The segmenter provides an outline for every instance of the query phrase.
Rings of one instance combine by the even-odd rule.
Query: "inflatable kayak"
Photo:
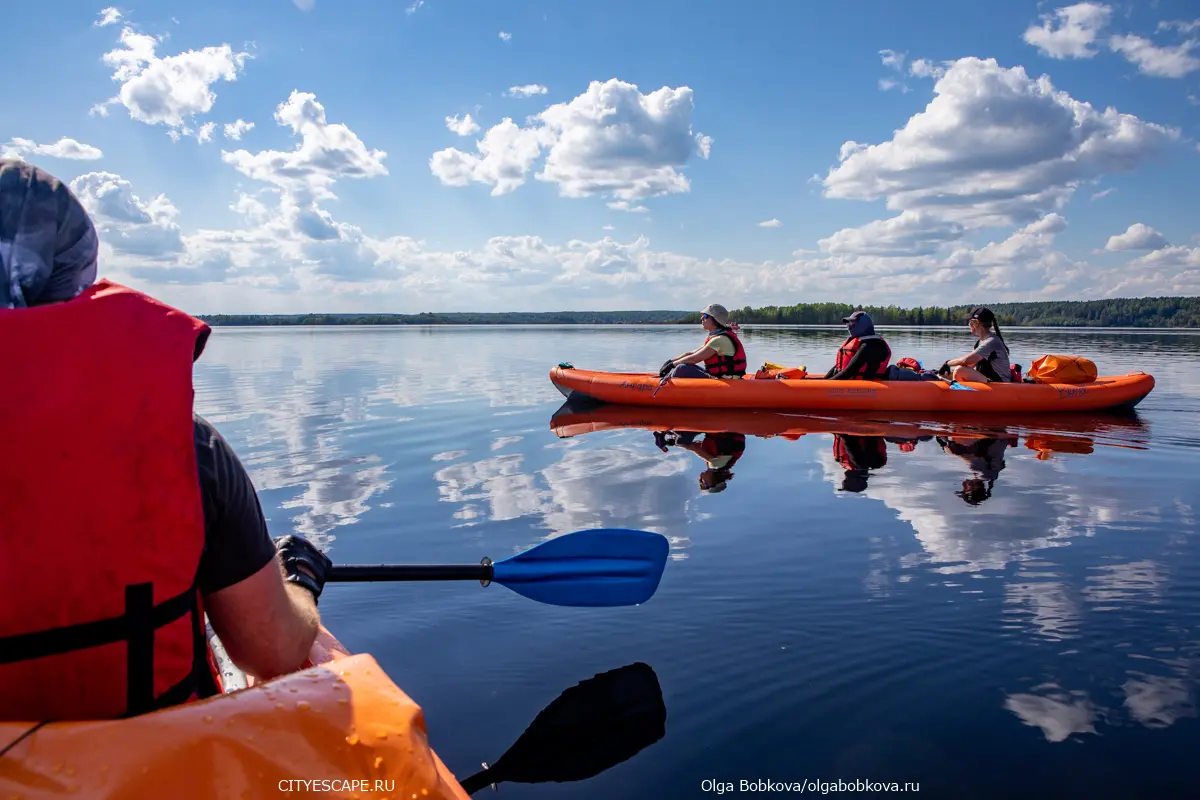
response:
[[[174,800],[224,798],[296,797],[419,798],[423,800],[466,800],[468,796],[428,744],[421,708],[392,682],[369,654],[352,655],[323,626],[310,653],[309,668],[255,686],[226,658],[218,640],[210,634],[210,657],[220,695],[132,718],[108,721],[58,722],[37,727],[35,722],[0,722],[0,798],[170,798]]]
[[[601,402],[621,405],[698,408],[747,408],[781,410],[885,411],[1024,413],[1092,411],[1134,407],[1154,389],[1154,377],[1142,372],[1116,376],[1101,376],[1085,384],[1027,383],[952,383],[944,381],[892,381],[801,379],[756,379],[749,375],[736,381],[705,378],[673,378],[663,381],[655,374],[590,371],[559,365],[549,372],[550,381],[571,402]]]
[[[890,412],[886,421],[868,412],[846,412],[835,416],[736,409],[653,408],[611,405],[577,407],[567,402],[550,419],[550,429],[561,439],[599,432],[625,429],[706,433],[737,433],[765,438],[777,437],[794,440],[808,434],[909,439],[936,437],[998,438],[1024,435],[1034,449],[1046,452],[1090,452],[1093,444],[1134,449],[1147,449],[1149,430],[1143,421],[1134,415],[1111,413],[1009,415],[1000,425],[993,417],[971,414],[931,417],[913,412]]]

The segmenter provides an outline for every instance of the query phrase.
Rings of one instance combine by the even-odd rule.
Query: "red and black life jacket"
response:
[[[725,456],[731,456],[730,460],[720,469],[726,470],[731,468],[744,453],[746,438],[744,434],[732,432],[707,433],[700,445],[700,449],[704,451],[709,457],[714,458]]]
[[[835,371],[840,372],[846,368],[864,342],[873,339],[881,341],[886,349],[887,355],[875,368],[875,372],[869,373],[870,365],[864,365],[852,376],[856,378],[871,379],[885,379],[888,374],[888,366],[892,354],[889,345],[878,335],[862,337],[848,337],[839,348],[835,365]]]
[[[735,349],[734,355],[730,356],[715,354],[705,359],[704,364],[706,370],[711,376],[727,378],[745,376],[747,368],[747,361],[745,351],[738,337],[731,331],[727,329],[720,329],[710,334],[706,340],[706,344],[719,336],[726,336],[733,342]]]
[[[98,719],[133,715],[191,700],[208,668],[197,575],[204,544],[204,520],[194,445],[192,368],[211,330],[206,324],[141,293],[104,280],[70,301],[30,308],[0,310],[0,418],[6,426],[0,441],[0,678],[0,715],[9,720]]]
[[[857,469],[877,469],[885,465],[887,460],[886,444],[883,437],[873,436],[849,436],[835,433],[834,438],[833,451],[835,459],[844,469],[852,470]],[[851,439],[855,447],[850,447]]]

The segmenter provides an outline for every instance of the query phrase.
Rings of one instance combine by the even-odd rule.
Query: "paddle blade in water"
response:
[[[534,783],[584,780],[627,760],[665,735],[666,710],[657,676],[647,664],[639,662],[600,674],[568,689],[541,711],[517,741],[489,768],[462,781],[463,788],[470,793],[490,784],[505,782]]]
[[[530,599],[549,604],[565,606],[619,606],[640,604],[651,598],[656,591],[667,559],[669,544],[663,535],[642,530],[597,528],[582,530],[546,541],[526,551],[493,564],[493,580]]]

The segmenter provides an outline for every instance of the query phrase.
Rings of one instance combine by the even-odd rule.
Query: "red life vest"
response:
[[[731,356],[726,356],[719,354],[715,354],[705,359],[703,363],[707,372],[714,377],[725,377],[744,376],[747,368],[747,361],[744,349],[739,339],[731,330],[721,329],[710,334],[706,340],[706,345],[718,336],[728,336],[735,346],[735,353]]]
[[[0,714],[9,720],[94,719],[134,715],[192,699],[207,663],[197,573],[204,542],[204,519],[194,447],[192,366],[211,331],[206,324],[134,290],[103,280],[72,300],[45,306],[0,310],[0,418],[6,426],[0,442]]]
[[[887,356],[878,366],[875,373],[867,374],[868,365],[864,365],[853,377],[858,378],[886,378],[891,357],[891,351],[885,340],[878,336],[859,337],[848,337],[839,348],[835,365],[835,371],[840,372],[846,368],[865,340],[870,339],[877,339],[882,342],[887,351]]]
[[[730,469],[744,453],[745,447],[745,435],[733,432],[707,433],[699,447],[711,458],[726,456],[731,456],[730,460],[720,469]]]
[[[856,436],[852,437],[861,445],[856,454],[848,444],[848,439],[846,435],[834,434],[833,452],[835,460],[846,470],[879,468],[886,464],[887,454],[885,441],[883,437],[871,436]],[[859,464],[860,459],[864,462]]]

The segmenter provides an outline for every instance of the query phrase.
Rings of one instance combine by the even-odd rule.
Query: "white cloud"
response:
[[[612,231],[615,229],[613,225],[605,225],[601,228],[606,231]]]
[[[237,141],[241,139],[243,135],[247,133],[255,127],[255,123],[251,122],[247,122],[239,118],[234,123],[224,124],[223,129],[225,137],[231,140]]]
[[[161,58],[155,52],[160,40],[125,27],[119,37],[123,48],[110,51],[103,56],[104,63],[114,68],[113,80],[121,84],[118,95],[108,102],[119,102],[126,107],[133,119],[149,124],[164,124],[170,127],[184,127],[188,120],[210,111],[216,98],[212,85],[220,80],[235,81],[250,54],[233,51],[229,45],[213,46]]]
[[[513,86],[508,89],[506,94],[513,97],[522,98],[546,94],[549,90],[546,86],[538,84],[526,84],[528,85]]]
[[[1157,26],[1156,31],[1161,32],[1169,30],[1175,30],[1182,34],[1193,33],[1191,32],[1200,31],[1200,18],[1190,21],[1182,21],[1178,20],[1172,21],[1160,21]]]
[[[209,121],[201,125],[197,133],[197,141],[203,143],[211,141],[217,123]]]
[[[108,7],[101,10],[98,15],[98,19],[92,24],[96,27],[104,27],[120,21],[123,17],[120,11],[114,7]]]
[[[1047,14],[1041,15],[1041,27],[1030,25],[1022,35],[1025,42],[1036,47],[1044,54],[1054,59],[1081,58],[1091,58],[1099,52],[1091,47],[1098,35],[1108,24],[1111,18],[1112,8],[1107,5],[1087,2],[1056,9],[1053,15]]]
[[[662,88],[644,96],[635,85],[613,79],[606,82],[593,81],[586,92],[566,103],[554,104],[529,120],[529,127],[520,127],[507,118],[487,132],[474,155],[450,147],[432,155],[430,169],[445,185],[464,186],[473,181],[493,185],[492,195],[500,195],[516,190],[545,148],[546,156],[542,171],[535,178],[558,185],[560,196],[575,198],[598,196],[612,197],[610,207],[634,211],[633,204],[646,198],[691,190],[688,180],[679,170],[693,154],[707,159],[711,153],[712,138],[691,131],[693,99],[691,88]]]
[[[774,218],[761,222],[757,224],[758,227],[767,228],[777,228],[782,226],[781,220]]]
[[[1054,88],[1047,76],[1031,80],[1020,66],[1004,70],[992,59],[963,58],[953,64],[934,86],[934,99],[895,133],[891,140],[872,146],[849,141],[842,146],[838,165],[830,169],[823,182],[826,197],[865,200],[885,198],[887,208],[898,211],[920,211],[928,216],[961,223],[969,227],[1021,224],[1061,208],[1081,182],[1107,173],[1131,170],[1179,137],[1179,132],[1109,108],[1102,112]]]
[[[1168,246],[1168,242],[1162,234],[1153,228],[1140,223],[1134,223],[1122,234],[1110,236],[1104,249],[1111,252],[1116,252],[1136,250],[1158,250]]]
[[[1169,267],[1200,267],[1200,247],[1192,248],[1184,246],[1165,246],[1131,261],[1129,266],[1134,267],[1160,268]]]
[[[898,53],[890,49],[884,49],[879,51],[882,63],[884,66],[901,72],[906,58],[906,53]]]
[[[71,188],[92,217],[101,239],[102,246],[109,246],[114,253],[137,257],[134,263],[146,261],[162,261],[182,252],[184,248],[179,227],[176,221],[178,211],[163,193],[147,201],[141,200],[133,191],[131,184],[117,175],[106,172],[92,172],[79,176],[70,182]]]
[[[646,213],[650,209],[643,205],[634,205],[627,201],[613,201],[606,203],[607,207],[618,210],[634,213]]]
[[[1200,106],[1200,98],[1192,94],[1188,94],[1187,99],[1190,104],[1196,106]]]
[[[293,0],[294,5],[300,10],[306,12],[312,10],[315,5],[315,0]]]
[[[1093,201],[1101,199],[1117,192],[1117,189],[1110,187],[1110,188],[1094,193],[1091,198]]]
[[[415,13],[425,4],[425,0],[414,0],[414,2],[406,8],[405,12],[407,15],[411,15]]]
[[[383,162],[387,154],[380,150],[368,150],[359,137],[344,124],[327,122],[325,110],[313,94],[293,90],[287,100],[278,105],[274,117],[279,125],[288,127],[301,139],[291,151],[266,150],[253,154],[245,150],[222,152],[222,160],[249,177],[272,184],[298,196],[300,203],[334,197],[329,187],[339,178],[368,178],[388,174]]]
[[[964,228],[961,224],[942,220],[920,212],[906,211],[890,219],[874,221],[860,227],[843,229],[817,242],[822,251],[834,254],[856,254],[890,256],[904,256],[929,255],[963,236]]]
[[[507,42],[511,40],[513,34],[503,31],[498,32],[498,37],[503,41]]]
[[[926,59],[921,58],[913,61],[910,65],[910,74],[916,77],[939,79],[944,76],[947,70],[947,65],[938,65]]]
[[[1199,40],[1190,40],[1175,46],[1160,47],[1144,37],[1130,34],[1111,37],[1109,44],[1112,50],[1121,54],[1130,62],[1138,67],[1139,71],[1146,76],[1169,78],[1182,78],[1194,71],[1200,70],[1200,58],[1191,54],[1200,44]]]
[[[903,93],[907,94],[910,90],[908,86],[900,82],[890,79],[880,79],[878,82],[879,89],[882,91],[888,91],[894,88],[898,88]]]
[[[64,137],[51,144],[39,144],[31,140],[22,138],[14,138],[6,145],[3,151],[3,157],[10,158],[24,158],[26,154],[73,160],[96,160],[102,158],[103,154],[100,149],[90,145],[84,144],[70,138]]]
[[[468,136],[478,132],[481,128],[472,118],[470,114],[466,114],[460,121],[458,115],[445,117],[445,124],[450,131],[460,136]]]
[[[506,117],[502,122],[488,130],[477,144],[477,154],[467,153],[454,148],[448,148],[434,153],[430,160],[431,171],[446,186],[462,187],[475,182],[493,186],[491,196],[501,196],[514,190],[524,183],[526,175],[541,153],[541,148],[550,138],[550,134],[545,128],[522,128]]]

